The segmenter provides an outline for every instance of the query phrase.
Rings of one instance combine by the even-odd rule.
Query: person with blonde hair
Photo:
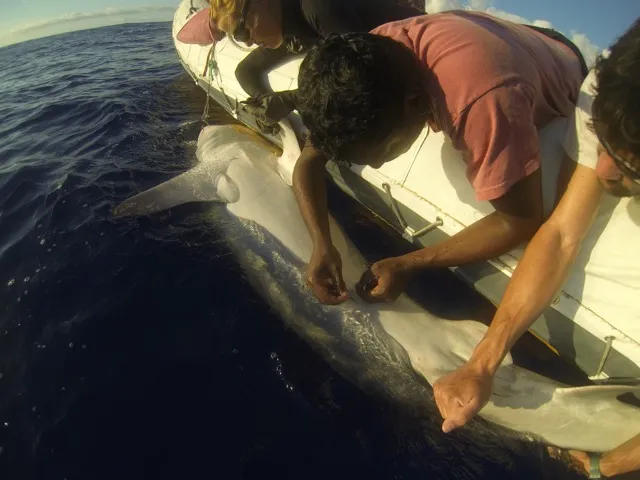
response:
[[[244,105],[246,110],[255,115],[259,125],[264,131],[268,131],[294,108],[294,92],[280,92],[274,95],[264,80],[266,72],[296,55],[306,52],[320,40],[333,33],[367,32],[383,24],[424,14],[422,11],[394,0],[210,0],[211,21],[235,41],[249,46],[258,45],[237,67],[236,74],[238,81],[250,98]]]

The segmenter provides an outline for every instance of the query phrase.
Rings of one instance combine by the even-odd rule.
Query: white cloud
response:
[[[173,17],[176,6],[142,6],[140,7],[127,7],[121,8],[109,7],[99,11],[70,13],[53,18],[33,21],[21,24],[9,29],[5,29],[0,36],[0,46],[3,46],[32,39],[71,31],[123,23],[136,22],[170,21]]]
[[[571,34],[571,41],[580,49],[584,56],[588,66],[592,66],[598,53],[601,53],[598,47],[591,42],[586,35],[578,32],[572,31]]]
[[[485,9],[484,11],[492,15],[512,22],[519,23],[524,23],[531,24],[531,22],[521,16],[514,14],[501,10],[495,8],[490,6]]]
[[[533,25],[544,28],[553,28],[553,26],[550,21],[544,20],[536,20],[532,22],[532,26]]]
[[[481,11],[485,12],[500,18],[519,23],[524,23],[546,28],[554,28],[551,22],[543,19],[539,19],[531,21],[525,18],[496,8],[491,5],[490,0],[467,0],[466,2],[459,0],[426,0],[425,5],[426,12],[433,13],[456,9],[465,9]],[[600,50],[584,33],[573,31],[568,34],[564,32],[560,32],[572,40],[581,51],[586,61],[587,65],[592,66],[596,56]]]
[[[426,0],[425,10],[429,13],[434,13],[449,10],[459,9],[463,7],[458,0]]]

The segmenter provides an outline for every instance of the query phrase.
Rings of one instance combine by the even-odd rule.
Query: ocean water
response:
[[[173,49],[169,23],[116,26],[41,39],[0,49],[0,233],[0,479],[257,479],[270,478],[311,479],[540,478],[540,459],[506,456],[500,462],[485,460],[481,445],[471,453],[460,447],[455,434],[430,439],[448,453],[433,455],[413,421],[388,402],[365,393],[338,374],[279,320],[249,285],[225,242],[200,224],[205,205],[188,205],[145,219],[113,219],[111,209],[123,200],[192,166],[205,96],[183,71]],[[214,111],[211,122],[231,121],[221,111]],[[432,433],[438,430],[439,418],[433,418]]]

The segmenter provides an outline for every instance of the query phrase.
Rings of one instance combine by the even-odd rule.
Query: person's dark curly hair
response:
[[[595,65],[596,77],[595,97],[592,108],[593,126],[600,138],[604,139],[614,150],[628,151],[635,157],[640,158],[640,18],[617,41],[611,48],[609,57],[599,56]],[[640,169],[640,164],[636,166]]]
[[[340,35],[332,35],[313,48],[302,63],[299,73],[297,107],[310,133],[310,139],[315,148],[334,160],[345,160],[347,150],[357,142],[369,142],[383,140],[404,120],[406,95],[411,91],[423,91],[425,71],[412,51],[403,45],[387,37],[364,33],[351,33]],[[425,92],[422,109],[426,114],[428,110]]]

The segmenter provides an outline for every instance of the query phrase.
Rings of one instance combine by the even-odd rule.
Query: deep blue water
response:
[[[249,286],[226,245],[198,223],[199,205],[183,206],[171,212],[137,220],[113,219],[110,210],[123,200],[188,168],[192,162],[205,96],[183,71],[173,50],[169,23],[110,27],[42,39],[0,49],[0,225],[0,478],[19,479],[265,479],[361,479],[454,478],[493,478],[532,478],[529,460],[506,459],[504,465],[486,464],[455,447],[455,435],[436,439],[458,455],[435,459],[423,446],[408,420],[384,401],[369,396],[338,375],[275,316]],[[215,122],[229,121],[218,111]],[[484,472],[480,475],[460,475],[466,471]]]

